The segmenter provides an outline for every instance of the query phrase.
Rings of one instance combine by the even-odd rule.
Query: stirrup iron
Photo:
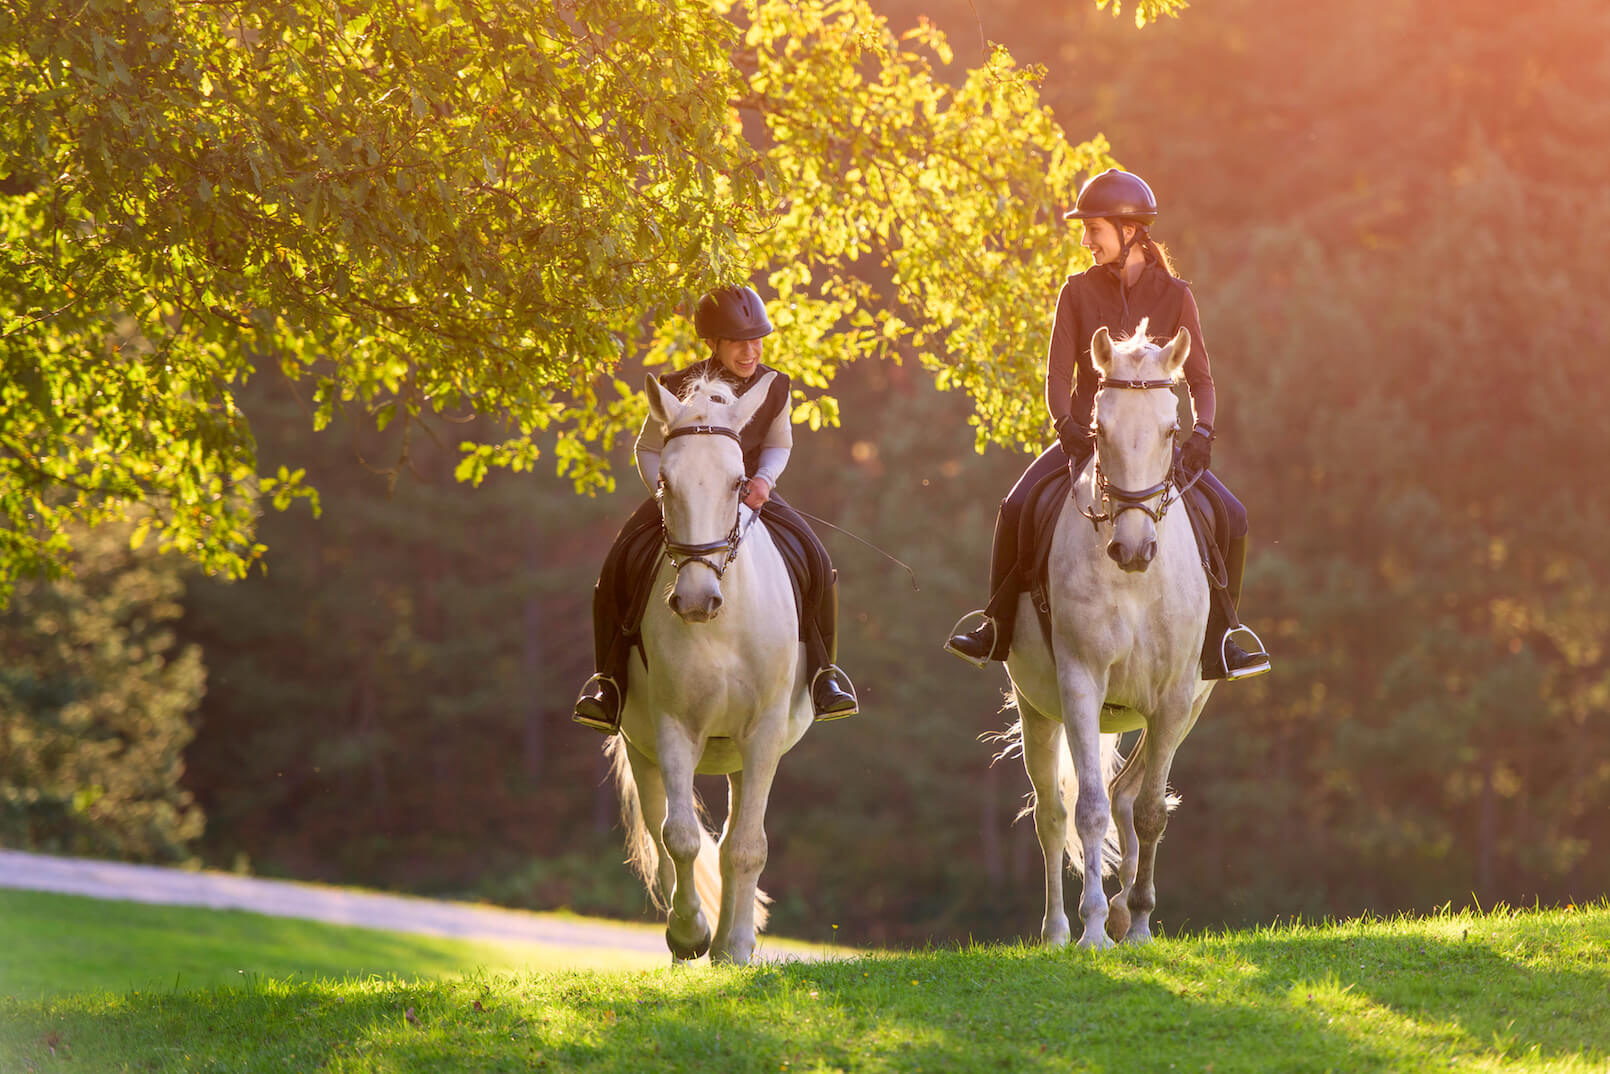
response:
[[[847,674],[835,664],[830,663],[818,669],[812,678],[807,691],[812,702],[814,722],[828,722],[859,714],[859,701]],[[854,706],[848,710],[817,715],[814,711],[816,685],[823,675],[837,672],[842,682],[848,686],[846,692],[854,702]]]
[[[623,711],[617,712],[617,720],[612,723],[586,716],[576,711],[573,704],[572,721],[610,736],[619,732]],[[617,704],[624,710],[624,696],[614,679],[602,673],[594,673],[584,684],[578,695],[577,703],[595,682],[606,684],[613,689]]]
[[[1220,666],[1224,671],[1224,681],[1229,682],[1241,681],[1265,674],[1272,670],[1266,650],[1260,638],[1253,629],[1243,623],[1226,631],[1221,641],[1220,650]],[[1256,648],[1241,647],[1250,654],[1262,654],[1264,658],[1262,665],[1235,672],[1229,668],[1227,658],[1227,648],[1232,637],[1243,632],[1249,636]]]
[[[987,667],[990,661],[990,654],[986,654],[983,658],[976,658],[960,651],[953,647],[950,639],[964,633],[961,628],[968,620],[976,616],[981,618],[985,622],[990,622],[990,617],[985,609],[981,608],[966,613],[956,621],[943,647],[946,651],[981,669]]]

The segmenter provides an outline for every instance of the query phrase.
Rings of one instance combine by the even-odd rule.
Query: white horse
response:
[[[630,857],[660,909],[669,911],[666,939],[675,961],[699,958],[708,950],[713,961],[749,962],[768,899],[756,886],[768,854],[764,818],[777,764],[813,723],[804,648],[798,637],[798,614],[787,568],[765,525],[742,502],[746,477],[738,434],[768,395],[765,380],[739,398],[718,380],[695,381],[680,401],[651,374],[645,383],[651,413],[665,432],[658,490],[667,552],[654,584],[669,591],[666,601],[650,601],[641,625],[642,651],[633,653],[620,734],[606,747],[622,800]],[[701,816],[693,785],[695,772],[729,777],[729,816],[718,849]],[[704,904],[719,906],[713,939]]]
[[[1096,451],[1061,508],[1050,551],[1049,584],[1053,637],[1050,647],[1028,596],[1019,601],[1014,644],[1006,664],[1020,723],[1003,737],[1020,742],[1033,790],[1033,815],[1044,858],[1047,897],[1041,935],[1047,945],[1061,945],[1071,937],[1062,888],[1064,847],[1083,872],[1081,947],[1108,948],[1115,938],[1139,944],[1151,940],[1155,854],[1171,805],[1166,786],[1174,753],[1199,715],[1214,684],[1200,678],[1200,658],[1210,595],[1191,525],[1172,479],[1178,402],[1171,388],[1180,375],[1192,341],[1184,328],[1163,348],[1147,341],[1144,321],[1136,337],[1115,346],[1105,327],[1095,333],[1090,354],[1101,379],[1095,403]],[[1142,736],[1116,777],[1118,734],[1140,728]],[[1108,904],[1101,879],[1116,856],[1122,886]],[[1074,831],[1069,832],[1066,796],[1073,799]]]

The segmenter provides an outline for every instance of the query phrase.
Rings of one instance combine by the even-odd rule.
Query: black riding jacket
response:
[[[1093,334],[1104,325],[1117,340],[1133,334],[1142,318],[1148,318],[1147,334],[1153,338],[1170,339],[1182,325],[1190,331],[1191,344],[1184,370],[1196,424],[1213,429],[1216,411],[1215,390],[1206,346],[1194,297],[1187,282],[1174,276],[1155,261],[1148,261],[1134,285],[1124,295],[1117,272],[1100,265],[1068,278],[1059,295],[1047,358],[1045,400],[1054,424],[1069,414],[1080,428],[1091,425],[1098,379],[1089,354]]]

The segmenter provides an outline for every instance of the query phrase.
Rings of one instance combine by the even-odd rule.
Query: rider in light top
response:
[[[778,372],[767,390],[767,399],[739,434],[748,479],[744,501],[779,538],[793,538],[785,547],[799,548],[804,555],[800,636],[806,646],[814,712],[818,720],[839,719],[859,711],[852,683],[834,661],[837,608],[836,574],[824,549],[805,520],[776,494],[776,486],[792,451],[791,381]],[[595,670],[575,703],[574,720],[609,735],[618,732],[625,693],[628,659],[642,611],[659,568],[661,524],[658,503],[651,496],[621,529],[605,560],[594,594]],[[774,331],[760,296],[749,287],[718,288],[701,299],[694,317],[696,333],[710,348],[710,357],[660,380],[679,399],[689,383],[706,376],[719,377],[740,397],[760,383],[766,373],[777,372],[762,363],[764,337]],[[657,421],[647,418],[636,444],[635,461],[642,480],[651,493],[657,488],[664,435]]]
[[[1150,335],[1168,339],[1183,325],[1193,341],[1183,370],[1194,414],[1194,427],[1181,448],[1181,467],[1221,502],[1231,538],[1223,550],[1228,585],[1213,591],[1204,650],[1204,678],[1242,679],[1270,671],[1269,657],[1257,645],[1248,653],[1230,634],[1245,564],[1247,521],[1245,509],[1207,468],[1210,462],[1216,412],[1215,387],[1195,301],[1187,282],[1177,277],[1165,249],[1151,238],[1148,229],[1159,213],[1151,188],[1137,175],[1110,169],[1086,181],[1066,218],[1083,223],[1082,245],[1090,251],[1095,265],[1080,275],[1069,276],[1059,295],[1047,361],[1045,399],[1058,439],[1030,465],[1000,506],[991,558],[990,595],[982,623],[970,631],[953,634],[945,649],[976,664],[1007,657],[1027,564],[1019,565],[1019,523],[1026,499],[1040,481],[1064,465],[1076,476],[1095,451],[1091,424],[1099,377],[1090,360],[1090,345],[1096,330],[1105,326],[1116,339],[1133,334],[1144,320]]]

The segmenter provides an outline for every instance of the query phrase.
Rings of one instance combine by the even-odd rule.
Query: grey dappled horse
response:
[[[1045,864],[1046,902],[1041,934],[1046,944],[1066,944],[1070,934],[1061,885],[1064,846],[1083,874],[1081,947],[1105,948],[1116,939],[1143,944],[1151,939],[1156,849],[1171,808],[1166,785],[1174,754],[1203,708],[1214,684],[1200,678],[1200,659],[1209,605],[1209,589],[1188,516],[1173,482],[1177,403],[1173,390],[1192,342],[1185,328],[1161,348],[1145,339],[1143,322],[1135,338],[1115,345],[1104,327],[1094,335],[1090,356],[1101,379],[1095,404],[1096,448],[1094,459],[1076,478],[1055,527],[1048,572],[1053,634],[1049,647],[1029,597],[1019,601],[1015,643],[1006,665],[1020,722],[1003,737],[1020,744],[1034,792],[1032,809]],[[1119,770],[1117,734],[1139,728],[1143,735]],[[1101,878],[1116,856],[1122,886],[1108,904]],[[1066,796],[1073,799],[1073,831],[1069,832]]]
[[[654,585],[669,598],[650,601],[641,624],[642,650],[632,655],[620,734],[607,747],[622,800],[631,858],[658,904],[669,911],[667,941],[675,960],[697,959],[708,950],[713,961],[748,962],[765,918],[766,897],[756,886],[768,852],[763,823],[777,764],[813,723],[805,650],[798,637],[799,618],[786,565],[767,528],[742,504],[746,472],[737,434],[768,395],[764,381],[739,399],[717,379],[695,381],[680,401],[650,375],[646,385],[651,414],[665,429],[659,492],[667,553]],[[718,848],[700,815],[692,783],[695,773],[728,775],[729,817]],[[706,903],[719,908],[713,938],[705,910]]]

